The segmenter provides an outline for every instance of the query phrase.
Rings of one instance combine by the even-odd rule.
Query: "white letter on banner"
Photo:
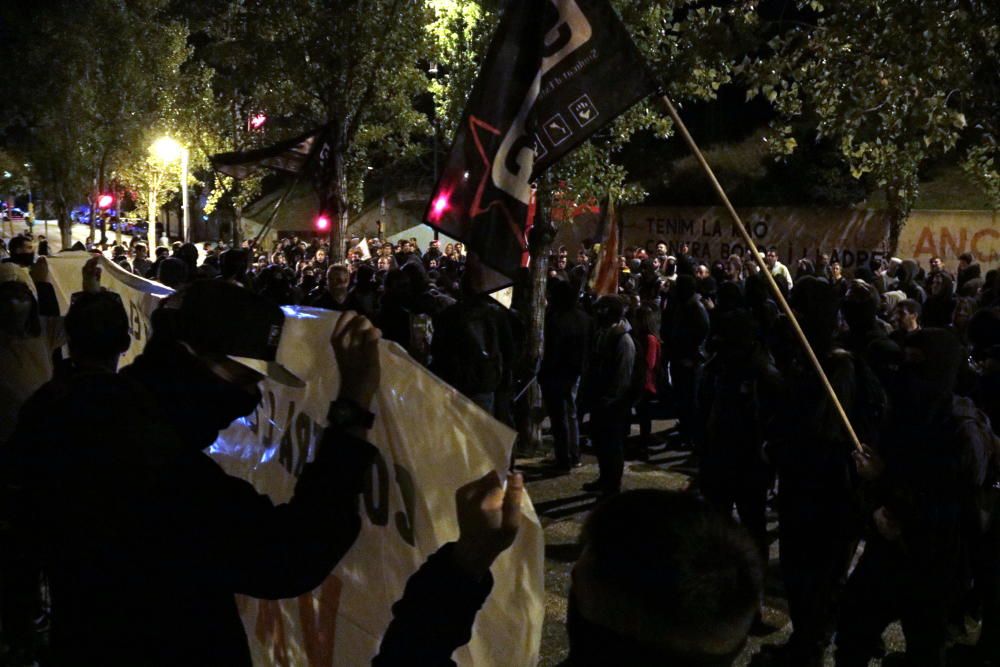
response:
[[[546,34],[545,43],[548,47],[558,41],[568,29],[569,38],[561,49],[543,58],[540,70],[533,81],[518,113],[506,134],[493,162],[492,177],[495,186],[526,205],[530,203],[531,190],[529,180],[533,169],[534,155],[534,141],[525,131],[527,118],[539,95],[542,79],[545,74],[580,48],[592,38],[592,29],[584,14],[574,0],[551,0],[558,10],[559,20],[552,30]],[[516,155],[510,155],[516,150]]]

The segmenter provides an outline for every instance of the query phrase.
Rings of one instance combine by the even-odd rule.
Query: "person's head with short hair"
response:
[[[146,244],[141,242],[135,242],[132,247],[133,252],[136,259],[145,259],[148,255],[148,250]]]
[[[157,270],[157,281],[174,289],[178,288],[188,282],[191,272],[188,265],[181,259],[174,257],[166,257],[160,264]]]
[[[730,665],[743,650],[751,626],[760,609],[764,566],[757,548],[745,530],[695,496],[666,490],[642,489],[611,497],[596,508],[586,521],[579,541],[583,551],[573,570],[567,621],[571,665],[700,665],[717,666]]]
[[[973,264],[974,260],[973,255],[968,252],[964,252],[959,255],[958,260],[958,267],[959,271],[963,271]]]
[[[170,249],[165,246],[158,246],[155,250],[155,255],[156,259],[163,259],[170,255]]]
[[[221,278],[225,280],[231,280],[242,283],[246,280],[246,273],[249,269],[250,255],[248,250],[240,248],[232,248],[225,251],[220,254],[219,263]]]
[[[940,271],[942,268],[942,259],[938,256],[932,256],[929,262],[930,268],[930,273],[934,273]]]
[[[920,328],[920,317],[922,313],[922,307],[918,301],[911,299],[904,299],[897,304],[893,312],[893,318],[894,324],[897,330],[905,332],[911,332]]]
[[[118,294],[105,290],[95,292],[85,292],[75,296],[65,319],[65,326],[71,360],[77,368],[103,369],[113,372],[117,369],[120,356],[128,349],[131,341],[128,316]]]
[[[662,241],[656,244],[656,254],[660,257],[666,257],[668,253],[668,248],[666,243]]]
[[[35,260],[35,245],[33,240],[27,236],[23,235],[19,235],[12,238],[8,245],[8,251],[12,262],[24,267],[29,267],[33,265]]]
[[[710,272],[708,266],[702,263],[696,266],[695,271],[695,275],[696,279],[702,280],[706,279],[710,276]]]
[[[830,263],[830,276],[833,281],[840,281],[843,277],[843,272],[841,263],[835,260]]]
[[[766,265],[770,268],[774,267],[778,260],[778,256],[776,250],[771,249],[766,252],[765,257],[765,261]]]
[[[349,285],[350,279],[350,270],[345,264],[334,264],[327,270],[327,284],[330,292],[338,291],[345,291]]]

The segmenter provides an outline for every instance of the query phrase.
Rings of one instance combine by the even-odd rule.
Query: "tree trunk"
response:
[[[105,192],[105,173],[107,157],[107,150],[105,150],[102,155],[98,170],[97,181],[97,189],[95,199],[100,197]],[[107,237],[106,220],[104,216],[104,211],[98,210],[101,217],[100,227],[101,235],[101,243],[107,243]]]
[[[232,231],[232,248],[239,248],[242,240],[242,230],[241,226],[242,214],[242,206],[238,205],[234,205],[234,217]]]
[[[69,250],[73,244],[72,233],[72,223],[69,218],[66,203],[64,199],[60,197],[55,200],[55,206],[56,212],[63,250]]]
[[[886,189],[886,196],[889,220],[888,249],[890,256],[896,256],[898,249],[898,245],[901,234],[909,215],[909,207],[901,199],[898,195],[899,189],[898,185],[893,185]]]
[[[555,237],[555,229],[551,222],[539,222],[546,219],[540,209],[530,235],[529,244],[531,255],[529,270],[527,353],[530,367],[537,371],[544,352],[544,328],[549,259],[550,249]],[[522,450],[533,452],[538,450],[542,441],[542,422],[544,418],[541,391],[537,378],[530,386],[525,397],[528,404],[528,419],[521,437]]]
[[[343,150],[336,149],[333,157],[334,177],[332,185],[333,191],[331,199],[334,207],[332,219],[330,223],[331,229],[331,243],[330,254],[334,262],[341,263],[346,262],[346,240],[348,221],[348,204],[346,198],[346,168]]]

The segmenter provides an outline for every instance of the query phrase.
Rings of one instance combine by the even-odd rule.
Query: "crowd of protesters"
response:
[[[364,413],[374,390],[351,351],[371,359],[372,322],[384,336],[502,421],[517,425],[525,414],[523,388],[538,380],[554,443],[555,472],[567,472],[579,464],[586,433],[597,456],[600,476],[583,487],[605,498],[582,537],[568,617],[572,664],[730,664],[759,622],[763,565],[768,561],[767,506],[778,511],[781,573],[793,631],[788,643],[759,657],[766,665],[818,666],[832,641],[836,646],[836,665],[866,665],[882,653],[882,631],[901,619],[909,659],[915,665],[948,665],[946,650],[964,632],[966,615],[980,619],[977,664],[1000,664],[1000,277],[963,254],[956,275],[935,257],[925,269],[915,260],[888,260],[847,270],[827,255],[786,266],[774,250],[766,251],[765,267],[790,305],[864,446],[858,452],[774,295],[751,256],[733,256],[708,263],[691,256],[688,246],[652,242],[619,258],[618,294],[595,295],[590,287],[600,246],[560,247],[549,258],[544,350],[539,366],[527,354],[528,312],[518,297],[508,310],[483,293],[484,268],[461,245],[353,239],[346,263],[334,263],[321,241],[288,237],[267,251],[252,244],[157,247],[151,258],[141,242],[109,249],[119,267],[178,289],[179,304],[154,317],[154,339],[138,362],[114,375],[115,338],[78,332],[78,340],[104,341],[97,358],[39,389],[40,382],[19,389],[22,420],[14,433],[0,433],[24,454],[25,448],[66,456],[93,476],[58,490],[63,501],[97,477],[110,486],[89,509],[102,512],[123,499],[140,499],[139,508],[90,534],[51,499],[43,500],[50,527],[71,536],[45,539],[49,565],[64,577],[52,582],[55,633],[60,589],[67,600],[95,594],[105,575],[80,578],[85,565],[69,564],[60,548],[95,567],[121,567],[132,587],[99,605],[100,614],[73,607],[62,621],[77,634],[52,637],[64,653],[56,665],[73,662],[72,651],[107,650],[85,633],[105,633],[104,616],[135,633],[120,654],[138,656],[156,638],[135,626],[151,575],[140,566],[162,548],[201,574],[185,575],[175,562],[156,571],[157,622],[176,627],[166,614],[225,621],[227,630],[176,647],[243,664],[232,592],[280,598],[311,589],[349,547],[358,531],[356,509],[350,509],[369,455],[362,414],[339,429],[333,418],[324,439],[346,442],[342,452],[319,458],[302,474],[292,503],[261,506],[249,487],[215,491],[222,471],[206,470],[202,450],[230,421],[253,410],[260,377],[225,366],[226,355],[238,355],[210,322],[244,321],[231,304],[281,323],[279,306],[295,304],[362,314],[332,343],[343,368],[354,369],[365,388],[355,388],[348,407]],[[490,592],[489,564],[512,541],[517,521],[478,521],[466,510],[462,532],[473,536],[438,552],[410,581],[375,664],[449,664],[451,651],[468,640],[475,614]],[[621,494],[626,441],[633,420],[641,427],[637,457],[648,457],[654,442],[650,424],[657,409],[678,418],[675,445],[690,450],[700,469],[692,483],[701,500],[651,492]],[[3,355],[37,337],[44,281],[28,238],[11,239],[5,261],[33,271],[0,273]],[[118,455],[140,440],[185,451],[166,466],[177,479],[198,481],[169,522],[147,488],[158,477],[161,451],[136,455],[155,472],[122,488]],[[276,554],[266,550],[233,573],[207,564],[177,539],[205,540],[215,520],[235,524],[204,549],[221,553],[243,546],[238,531],[264,526],[289,547]],[[107,433],[78,435],[88,406],[116,404],[130,393],[144,397],[107,446]],[[461,488],[457,504],[480,508],[484,496],[505,496],[498,479],[484,479]],[[318,513],[335,528],[322,544],[303,544],[293,533]],[[129,524],[148,509],[162,525],[149,545],[134,541]],[[35,424],[53,405],[74,402],[73,420],[37,429],[22,422],[27,413]],[[82,439],[103,457],[85,463],[48,435]],[[53,330],[39,344],[42,356],[53,353],[66,339]],[[95,535],[126,546],[119,554],[102,551]],[[177,597],[209,588],[211,605]],[[75,321],[110,327],[107,317],[79,316]],[[67,470],[45,471],[49,492]],[[83,294],[78,312],[103,308]],[[223,326],[226,336],[241,338],[231,322]],[[739,533],[721,517],[737,515]],[[516,496],[520,481],[513,479],[507,494]]]

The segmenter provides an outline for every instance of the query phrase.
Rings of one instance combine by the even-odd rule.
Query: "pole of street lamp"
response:
[[[182,216],[182,236],[185,243],[190,242],[190,223],[188,197],[188,168],[189,150],[186,148],[182,148],[180,160],[181,166]]]
[[[155,252],[157,247],[156,236],[156,218],[157,206],[156,201],[159,184],[159,174],[154,172],[153,182],[150,189],[148,203],[148,222],[147,239],[148,247],[147,258],[150,262],[155,261]]]

